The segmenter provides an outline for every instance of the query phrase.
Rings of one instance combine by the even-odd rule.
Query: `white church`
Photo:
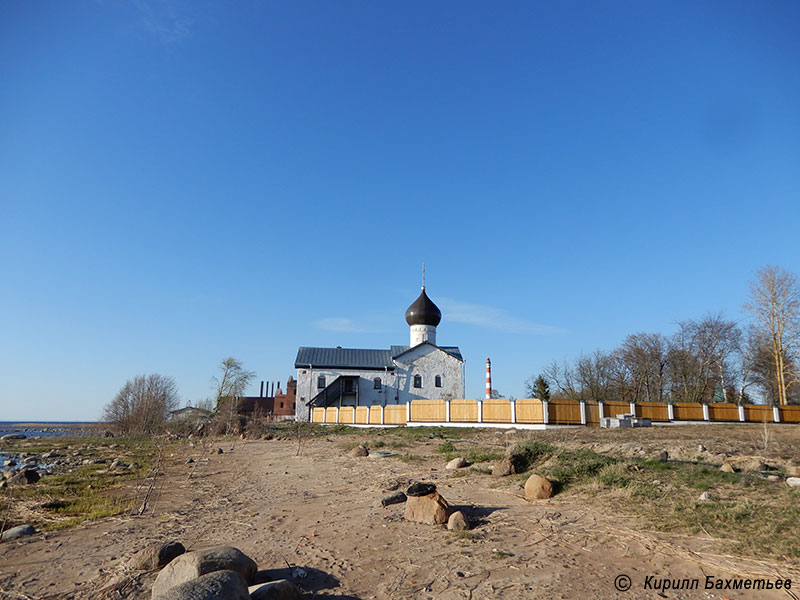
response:
[[[364,406],[402,404],[415,399],[455,399],[464,397],[464,360],[458,347],[438,346],[436,340],[436,329],[442,318],[441,311],[427,295],[424,284],[419,296],[406,311],[405,317],[410,329],[410,344],[406,346],[392,346],[388,349],[369,349],[300,347],[296,356],[297,386],[296,419],[309,421],[312,408],[334,406]]]

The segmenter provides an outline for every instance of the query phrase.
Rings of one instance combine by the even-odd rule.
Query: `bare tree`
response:
[[[243,395],[251,380],[255,377],[255,373],[244,369],[242,362],[233,357],[229,357],[221,361],[218,368],[221,373],[221,377],[212,377],[212,384],[215,388],[215,401],[216,409],[219,410],[223,404],[229,401],[234,401]]]
[[[664,401],[666,392],[667,374],[667,362],[669,342],[662,334],[637,333],[627,336],[620,350],[621,359],[629,371],[630,393],[634,402],[643,401]]]
[[[150,434],[158,431],[168,417],[169,412],[176,409],[179,403],[177,387],[173,378],[156,374],[138,376],[128,381],[109,404],[104,409],[102,420],[110,424],[124,434]]]
[[[212,384],[215,389],[215,402],[217,413],[220,414],[224,412],[228,431],[232,428],[233,418],[238,400],[244,393],[251,380],[255,377],[255,373],[244,369],[243,363],[234,357],[229,357],[221,361],[219,367],[220,377],[212,377]]]
[[[750,282],[749,300],[743,307],[755,317],[756,327],[768,341],[768,348],[772,361],[777,389],[777,404],[782,405],[788,404],[788,390],[797,380],[796,360],[800,341],[800,289],[795,275],[776,266],[768,266],[759,270],[754,281]]]

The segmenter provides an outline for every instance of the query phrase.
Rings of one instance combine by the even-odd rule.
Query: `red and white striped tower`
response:
[[[491,382],[491,362],[489,358],[487,358],[486,363],[486,388],[485,399],[487,400],[491,399],[491,389],[492,391]]]

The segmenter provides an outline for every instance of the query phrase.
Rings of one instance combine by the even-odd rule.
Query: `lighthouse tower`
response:
[[[417,299],[408,308],[405,314],[405,318],[410,328],[410,346],[414,347],[426,341],[436,346],[436,328],[440,322],[442,316],[440,310],[427,295],[423,284],[421,293]]]

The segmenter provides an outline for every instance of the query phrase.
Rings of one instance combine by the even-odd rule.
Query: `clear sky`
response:
[[[614,346],[638,330],[671,333],[677,321],[719,311],[739,320],[749,281],[759,267],[775,263],[800,275],[800,2],[785,1],[565,2],[306,2],[53,0],[0,2],[0,419],[93,420],[129,377],[154,372],[175,377],[184,403],[204,399],[221,358],[236,356],[261,379],[287,381],[299,345],[376,348],[409,343],[404,311],[419,293],[421,262],[426,261],[428,293],[443,310],[438,343],[460,346],[466,360],[467,397],[482,395],[484,360],[492,357],[495,387],[507,395],[523,396],[525,379],[553,360]]]

